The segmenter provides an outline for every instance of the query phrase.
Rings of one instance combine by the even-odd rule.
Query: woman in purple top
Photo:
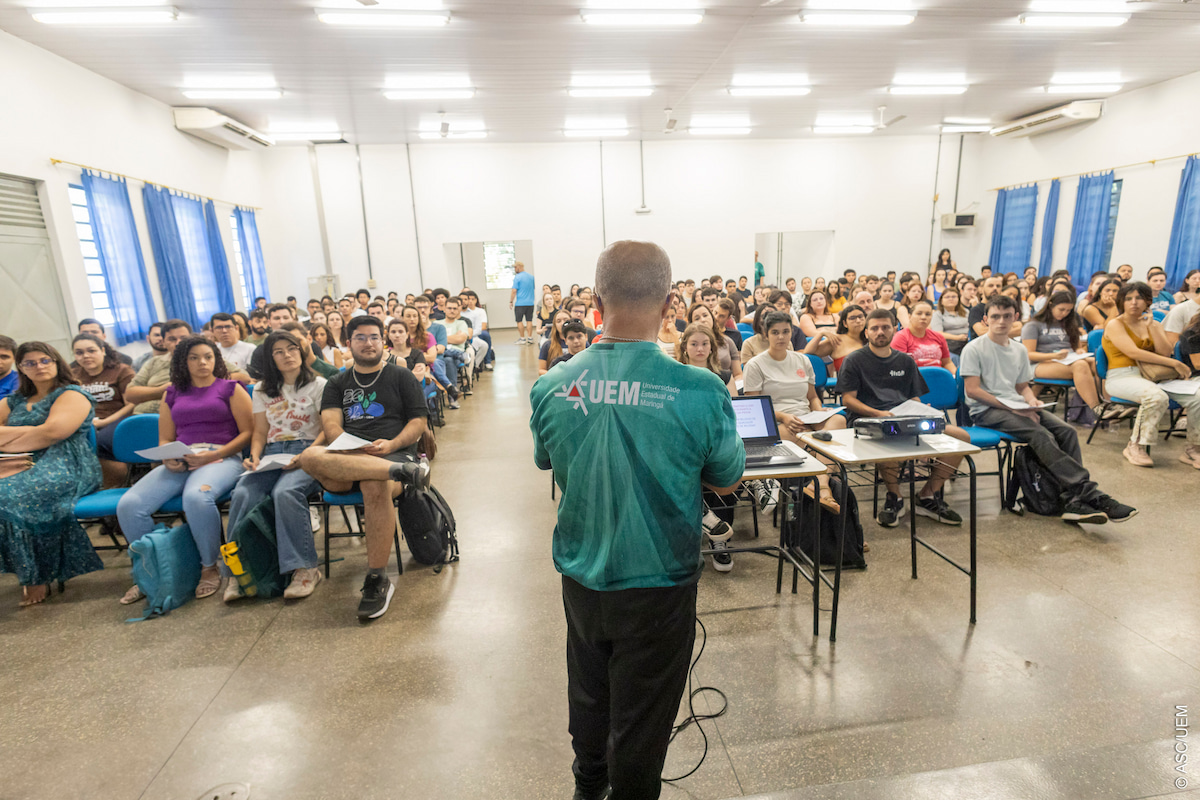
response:
[[[154,529],[152,515],[171,499],[181,496],[183,510],[201,557],[202,571],[195,597],[202,598],[216,593],[220,584],[218,565],[222,526],[218,502],[231,491],[243,471],[242,452],[252,436],[252,405],[250,397],[238,382],[228,379],[228,372],[219,351],[203,337],[192,337],[178,344],[171,359],[170,383],[159,411],[159,444],[177,441],[192,447],[194,452],[183,459],[168,459],[138,482],[119,500],[117,520],[130,543]],[[136,585],[120,601],[132,604],[144,596]]]

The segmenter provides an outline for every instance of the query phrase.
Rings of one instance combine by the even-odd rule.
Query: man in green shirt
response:
[[[133,414],[149,414],[158,413],[162,398],[170,385],[170,369],[173,352],[177,344],[192,335],[190,325],[183,320],[173,319],[162,324],[163,339],[167,349],[164,354],[154,356],[147,361],[126,388],[124,398],[126,402],[135,403]]]
[[[759,252],[755,251],[754,285],[755,286],[761,285],[765,277],[765,267],[759,260]]]
[[[686,681],[695,633],[696,584],[702,571],[702,483],[725,495],[734,490],[744,470],[745,457],[728,392],[714,373],[671,360],[656,344],[656,334],[671,305],[671,267],[666,253],[655,244],[625,241],[611,244],[598,259],[594,301],[604,320],[604,337],[537,380],[530,393],[536,466],[553,471],[562,494],[553,540],[553,560],[562,577],[567,629],[568,687],[577,799],[602,798],[610,784],[614,797],[657,797],[670,733]]]

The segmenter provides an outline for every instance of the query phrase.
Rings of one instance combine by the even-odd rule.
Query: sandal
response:
[[[833,497],[832,492],[828,487],[823,487],[822,495],[820,501],[820,506],[834,514],[841,514],[841,507]],[[804,490],[804,494],[812,500],[814,497],[814,491],[811,485],[807,485]]]
[[[196,599],[202,599],[210,596],[216,593],[220,587],[221,579],[220,573],[214,569],[210,574],[203,573],[195,591],[195,595]]]
[[[27,607],[42,603],[49,599],[51,595],[51,587],[49,583],[44,585],[22,586],[22,595],[23,599],[18,604],[19,607]],[[39,587],[44,588],[44,594],[38,599],[30,599],[30,589]]]
[[[146,597],[145,593],[140,588],[138,585],[133,585],[119,601],[120,604],[125,605],[129,605],[138,602]]]

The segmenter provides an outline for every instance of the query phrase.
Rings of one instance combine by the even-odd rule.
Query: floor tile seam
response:
[[[252,643],[248,646],[240,659],[195,718],[156,771],[150,778],[143,790],[138,796],[138,800],[142,800],[151,787],[201,720],[230,682],[240,671],[250,654],[276,622],[285,607],[281,605],[264,626]]]

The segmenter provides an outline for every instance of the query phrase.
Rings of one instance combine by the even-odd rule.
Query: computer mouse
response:
[[[832,441],[832,434],[828,432],[824,431],[819,431],[812,434],[815,439],[828,442],[828,441]]]

